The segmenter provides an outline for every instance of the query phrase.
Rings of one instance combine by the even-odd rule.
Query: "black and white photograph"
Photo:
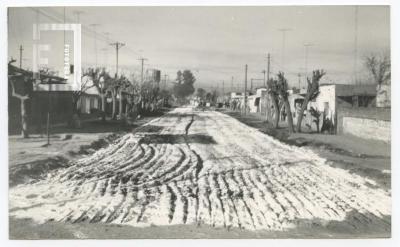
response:
[[[380,4],[281,5],[247,4],[147,5],[114,5],[110,0],[107,5],[37,4],[33,1],[29,3],[4,6],[6,28],[0,31],[5,40],[2,77],[4,150],[3,168],[8,240],[157,239],[390,239],[394,237],[392,214],[393,207],[392,162],[392,119],[391,110],[399,106],[392,103],[392,62],[391,5],[384,1]]]

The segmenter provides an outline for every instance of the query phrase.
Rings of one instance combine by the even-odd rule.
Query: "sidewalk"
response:
[[[107,120],[105,123],[100,120],[94,120],[84,121],[82,128],[76,129],[61,125],[54,126],[51,130],[50,142],[51,146],[44,146],[47,142],[47,136],[43,135],[35,134],[30,135],[30,138],[24,139],[17,135],[10,135],[8,144],[9,146],[9,184],[13,186],[20,183],[39,178],[54,169],[68,166],[70,161],[91,153],[107,145],[115,140],[122,135],[156,118],[165,113],[165,110],[158,114],[137,119],[133,124],[125,125],[118,121],[114,120]]]

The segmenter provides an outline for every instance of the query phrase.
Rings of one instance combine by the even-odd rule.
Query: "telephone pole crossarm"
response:
[[[115,47],[116,51],[116,71],[115,75],[117,78],[118,74],[118,59],[119,49],[124,46],[125,46],[125,44],[120,42],[114,42],[116,43],[111,43],[110,45]]]

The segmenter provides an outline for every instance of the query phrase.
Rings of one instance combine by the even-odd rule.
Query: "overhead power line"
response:
[[[110,38],[106,35],[103,33],[98,32],[93,30],[89,25],[85,25],[81,23],[80,22],[83,34],[94,37],[99,41],[106,42],[104,43],[109,44],[111,42],[117,42],[117,40]],[[64,21],[62,14],[57,13],[57,11],[52,10],[48,9],[44,10],[36,7],[30,7],[31,10],[59,23],[63,23]],[[128,47],[127,46],[125,50],[126,50],[136,55],[141,55],[140,53]],[[76,23],[75,22],[77,21],[70,18],[66,17],[66,22]],[[85,12],[80,11],[74,12],[76,13],[74,14],[78,16],[77,18],[79,19],[79,15]]]

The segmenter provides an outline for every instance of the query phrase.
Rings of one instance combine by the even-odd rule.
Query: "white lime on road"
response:
[[[309,150],[284,144],[224,114],[213,111],[196,111],[191,108],[178,108],[162,117],[155,119],[132,133],[126,134],[107,147],[72,163],[68,168],[59,169],[40,181],[20,185],[10,188],[10,215],[19,218],[30,218],[40,223],[51,221],[126,224],[137,226],[188,224],[205,224],[218,227],[239,227],[251,230],[283,230],[295,227],[300,220],[345,221],[349,224],[368,224],[373,221],[386,226],[391,224],[383,217],[391,215],[391,193],[376,185],[373,181],[342,169],[329,166],[326,160]]]

